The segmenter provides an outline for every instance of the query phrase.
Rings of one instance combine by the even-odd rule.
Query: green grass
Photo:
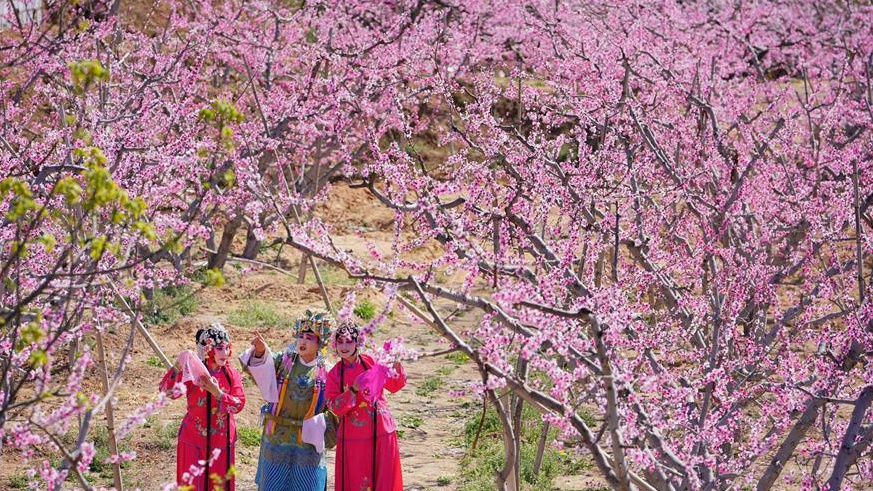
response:
[[[452,483],[452,478],[447,476],[441,476],[437,478],[436,484],[439,486],[446,486]]]
[[[343,285],[350,286],[354,284],[354,280],[352,280],[344,270],[324,263],[318,265],[321,278],[325,285]],[[317,281],[315,276],[311,269],[307,266],[308,268],[305,279],[305,284],[310,285],[317,285]]]
[[[180,426],[180,421],[175,421],[161,427],[155,426],[156,437],[155,442],[160,449],[167,450],[175,449],[177,442],[178,434]]]
[[[164,368],[164,365],[162,361],[159,357],[155,356],[149,356],[146,361],[147,365],[159,368]]]
[[[480,491],[493,490],[495,485],[495,473],[502,468],[505,460],[501,421],[490,405],[484,420],[476,449],[471,448],[479,428],[481,412],[470,412],[464,428],[464,443],[468,452],[461,461],[460,491]],[[542,431],[542,422],[538,412],[526,405],[523,412],[522,433],[522,445],[520,463],[521,489],[527,491],[552,489],[551,483],[556,476],[574,474],[591,467],[590,462],[574,458],[567,453],[546,445],[539,474],[534,476],[533,469],[539,438]],[[553,440],[557,434],[556,429],[550,428],[547,442]]]
[[[405,414],[398,418],[398,422],[399,426],[412,429],[416,429],[420,427],[423,423],[423,418],[416,414]]]
[[[464,352],[460,351],[455,351],[445,355],[446,359],[451,361],[457,365],[461,365],[469,361],[471,359]]]
[[[271,251],[275,251],[280,250],[281,242],[271,241],[263,241],[258,244],[258,253],[261,254]]]
[[[109,447],[109,436],[108,429],[104,426],[96,426],[89,434],[95,448],[96,452],[93,459],[90,464],[89,471],[98,474],[101,478],[110,479],[113,477],[113,464],[105,462],[111,457]],[[119,452],[124,452],[129,450],[129,445],[124,439],[117,442]],[[121,462],[120,467],[123,469],[129,468],[130,462]]]
[[[10,477],[7,483],[10,489],[23,489],[28,487],[28,479],[26,475],[22,474],[15,474]]]
[[[256,447],[260,445],[261,441],[261,427],[256,427],[241,426],[237,428],[237,441],[247,447]]]
[[[145,310],[145,320],[147,324],[168,324],[173,322],[180,317],[194,313],[199,308],[199,302],[194,291],[190,285],[182,285],[180,286],[170,286],[156,290],[153,295],[152,299],[146,303]]]
[[[430,398],[435,397],[437,391],[443,388],[445,383],[441,376],[433,376],[433,375],[425,378],[423,382],[416,388],[415,393],[420,396]]]
[[[365,298],[354,308],[353,313],[358,317],[364,321],[368,321],[374,318],[376,313],[376,304],[370,300]]]
[[[292,321],[290,318],[277,310],[275,306],[266,302],[255,300],[250,300],[241,307],[231,312],[227,318],[230,324],[241,327],[253,327],[276,326],[289,325]]]
[[[449,375],[454,371],[456,367],[453,365],[447,365],[441,367],[437,369],[437,374],[443,376],[447,376]]]
[[[592,428],[598,427],[600,423],[595,417],[595,416],[583,410],[579,410],[578,413],[579,416],[583,421],[586,425]]]

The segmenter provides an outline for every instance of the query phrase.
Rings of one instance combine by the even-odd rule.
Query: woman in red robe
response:
[[[239,372],[227,364],[231,354],[231,346],[227,330],[218,323],[199,329],[195,335],[199,358],[204,361],[210,376],[203,375],[196,381],[186,380],[187,411],[180,426],[177,444],[177,456],[176,479],[179,485],[193,486],[192,491],[235,491],[235,480],[231,469],[235,461],[236,427],[234,415],[242,410],[245,404],[245,396]],[[174,390],[175,385],[187,378],[182,369],[175,367],[168,370],[160,384],[160,390],[165,392],[173,399],[181,397],[181,392]],[[197,462],[206,462],[205,466]]]
[[[372,357],[359,353],[363,343],[363,336],[356,325],[346,324],[337,329],[334,348],[341,359],[330,371],[327,378],[326,395],[328,407],[340,418],[338,427],[334,477],[336,491],[403,491],[401,465],[395,424],[382,391],[369,397],[372,403],[361,393],[357,381],[358,376],[375,366]],[[394,394],[406,385],[406,377],[401,365],[395,364],[396,376],[385,381],[384,388]]]

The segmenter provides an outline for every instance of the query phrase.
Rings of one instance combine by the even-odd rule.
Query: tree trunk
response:
[[[300,263],[299,265],[297,283],[300,284],[305,284],[305,279],[307,268],[307,263],[309,262],[310,258],[309,254],[303,253],[301,257]]]
[[[547,443],[550,426],[548,422],[543,422],[541,433],[538,443],[537,451],[532,471],[533,478],[535,482],[538,481],[538,476],[542,463],[546,443]]]
[[[258,254],[260,249],[261,241],[257,239],[253,231],[253,226],[249,226],[247,229],[246,244],[245,244],[242,256],[243,258],[251,260],[255,260]]]
[[[832,473],[827,483],[827,489],[830,491],[837,491],[841,488],[843,480],[850,467],[864,450],[855,450],[855,445],[865,445],[864,443],[856,442],[868,409],[873,401],[873,385],[868,385],[861,392],[857,400],[851,417],[848,425],[845,431],[843,439],[839,452],[836,457]]]
[[[756,485],[756,491],[769,491],[781,473],[788,459],[794,454],[794,450],[815,422],[819,411],[825,403],[822,399],[814,398],[810,398],[806,404],[806,408],[778,449]]]
[[[512,425],[514,434],[515,456],[515,461],[513,462],[514,480],[520,488],[521,482],[521,477],[520,473],[521,465],[521,460],[523,422],[523,412],[524,400],[513,392],[512,397]],[[516,371],[520,380],[522,381],[526,380],[527,370],[527,361],[523,358],[519,356],[516,367]]]
[[[210,255],[207,266],[210,269],[222,269],[226,263],[229,254],[231,250],[233,240],[236,233],[242,222],[242,216],[238,215],[225,225],[218,248],[215,253]]]
[[[517,452],[518,444],[516,437],[516,431],[513,425],[513,415],[508,413],[511,411],[511,402],[510,394],[512,393],[508,391],[499,399],[492,395],[495,408],[502,422],[505,462],[503,468],[496,473],[495,480],[498,491],[519,491],[519,483],[517,477],[517,468],[518,456]]]
[[[620,429],[618,413],[618,396],[616,387],[614,382],[612,369],[603,339],[603,326],[593,318],[591,328],[596,347],[597,354],[601,363],[607,406],[606,415],[607,428],[610,436],[613,468],[618,479],[618,490],[623,491],[631,491],[628,463],[625,458],[625,452]]]

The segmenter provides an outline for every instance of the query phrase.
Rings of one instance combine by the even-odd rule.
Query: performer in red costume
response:
[[[160,384],[160,389],[173,398],[181,397],[181,392],[172,390],[176,384],[184,381],[186,387],[187,410],[180,427],[177,445],[177,481],[179,485],[193,486],[192,491],[235,491],[235,479],[231,470],[235,460],[236,427],[234,415],[242,410],[245,404],[245,396],[239,372],[227,364],[231,354],[231,345],[227,330],[219,324],[213,324],[208,327],[199,329],[195,335],[199,358],[205,363],[209,376],[200,375],[197,379],[191,381],[190,363],[169,369]],[[197,462],[206,462],[205,466]]]
[[[362,394],[356,379],[367,370],[375,368],[373,357],[359,353],[364,339],[358,327],[352,324],[345,324],[337,329],[334,340],[336,353],[341,359],[328,374],[326,392],[329,407],[340,419],[338,429],[335,466],[335,491],[403,491],[401,466],[395,422],[390,413],[387,403],[381,390],[376,394]],[[406,385],[406,377],[401,364],[394,364],[396,376],[385,380],[384,388],[394,394]]]

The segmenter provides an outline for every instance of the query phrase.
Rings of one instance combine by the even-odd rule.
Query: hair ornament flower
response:
[[[197,346],[197,354],[200,359],[203,360],[207,351],[210,347],[222,344],[229,344],[230,340],[228,330],[220,323],[215,322],[206,327],[201,327],[195,334],[195,342]]]

